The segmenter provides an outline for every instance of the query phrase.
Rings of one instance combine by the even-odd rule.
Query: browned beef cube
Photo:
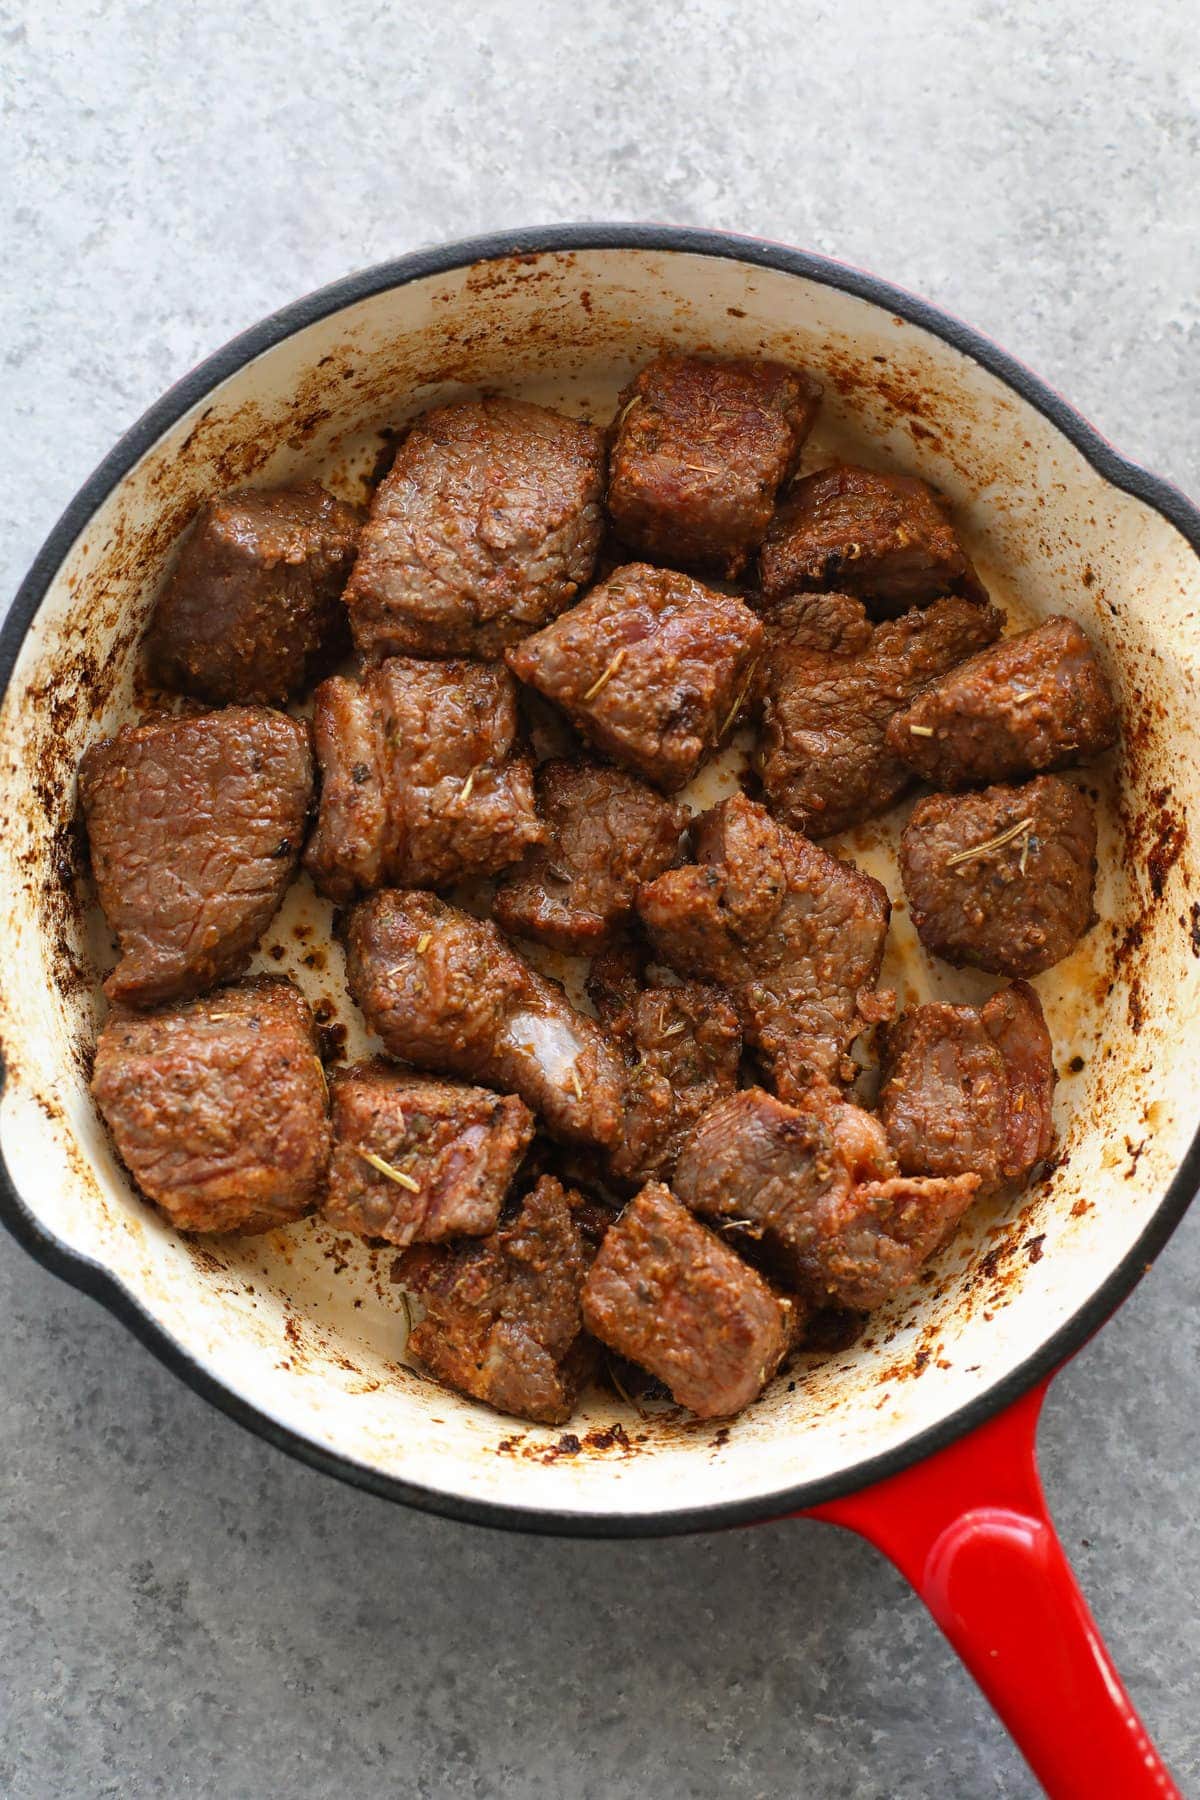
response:
[[[652,1182],[632,1201],[605,1237],[583,1287],[583,1311],[587,1328],[604,1343],[662,1380],[676,1401],[701,1417],[724,1417],[740,1412],[761,1393],[796,1336],[799,1315],[792,1301],[776,1293],[728,1247],[700,1225],[663,1185]]]
[[[103,985],[111,1000],[146,1006],[196,993],[243,972],[297,868],[312,792],[313,772],[307,727],[283,714],[260,708],[232,707],[219,712],[123,727],[115,738],[92,745],[81,761],[78,783],[100,903],[122,949],[121,962]]]
[[[358,512],[330,495],[315,482],[271,491],[244,490],[210,501],[201,509],[152,615],[145,646],[151,674],[167,687],[217,703],[236,701],[280,704],[302,692],[323,661],[327,663],[349,637],[340,597],[353,563],[361,522]]]
[[[152,1013],[132,1013],[116,1007],[104,1022],[97,1045],[91,1090],[121,1156],[139,1186],[182,1231],[260,1232],[298,1219],[316,1204],[330,1154],[325,1082],[317,1052],[315,1024],[304,997],[288,981],[258,979]]]
[[[330,1081],[334,1142],[324,1214],[335,1225],[401,1246],[459,1236],[479,1236],[494,1230],[506,1195],[534,1131],[533,1117],[518,1097],[429,1078],[376,1059],[337,1072]]]
[[[956,965],[970,965],[1011,977],[1039,974],[1064,958],[1091,924],[1097,826],[1093,804],[1083,792],[1053,774],[1016,787],[998,786],[959,795],[933,795],[917,803],[901,838],[900,868],[913,922],[926,949]]]
[[[719,987],[693,982],[641,985],[636,958],[618,950],[595,960],[587,987],[603,1022],[624,1051],[629,1065],[625,1123],[621,1139],[610,1159],[614,1175],[642,1183],[656,1178],[669,1183],[681,1145],[693,1125],[720,1097],[736,1089],[742,1046],[741,1029],[728,995]]]
[[[837,832],[888,809],[912,783],[914,773],[886,738],[890,718],[928,682],[1000,634],[1004,615],[995,608],[950,597],[872,627],[861,601],[848,596],[803,594],[780,601],[766,618],[765,697],[757,763],[771,810],[788,825],[817,837]]]
[[[776,514],[760,554],[761,591],[769,601],[805,590],[835,590],[865,597],[877,615],[894,614],[952,593],[983,600],[987,597],[944,509],[928,486],[914,477],[886,474],[842,464],[798,480]]]
[[[624,772],[586,762],[552,761],[539,767],[535,781],[537,809],[545,840],[527,853],[523,862],[502,879],[494,899],[493,916],[507,930],[569,952],[585,954],[607,942],[632,917],[637,888],[676,862],[687,813],[639,779]]]
[[[685,785],[708,753],[730,732],[747,697],[762,641],[762,624],[739,599],[709,590],[673,571],[637,564],[622,567],[571,611],[506,653],[514,673],[561,707],[583,735],[605,754],[671,792]]]
[[[604,435],[593,426],[524,402],[502,398],[443,406],[420,417],[402,442],[392,467],[375,494],[346,598],[357,648],[372,659],[393,654],[493,656],[554,617],[590,578],[603,529]]]
[[[640,891],[639,912],[661,957],[681,973],[715,981],[729,990],[748,1040],[765,1060],[778,1093],[787,1100],[799,1096],[816,1076],[851,1079],[855,1071],[846,1054],[865,1024],[888,1016],[892,996],[875,993],[891,907],[883,885],[774,821],[764,808],[737,794],[703,817],[696,830],[696,862],[666,873]]]
[[[889,723],[888,744],[922,776],[943,789],[1007,780],[1065,765],[1108,748],[1117,740],[1118,719],[1111,691],[1087,637],[1072,619],[1059,615],[980,652],[931,685]]]
[[[421,1295],[427,1312],[410,1334],[409,1347],[443,1383],[507,1413],[549,1425],[566,1422],[592,1363],[591,1348],[583,1334],[580,1293],[591,1254],[573,1211],[583,1198],[565,1190],[553,1177],[543,1177],[513,1217],[488,1237],[449,1245],[413,1247],[398,1260],[394,1278]]]
[[[624,1096],[623,1064],[615,1046],[594,1020],[574,1010],[559,985],[537,974],[493,925],[419,891],[385,891],[359,904],[350,916],[347,935],[347,973],[351,992],[391,1055],[437,1072],[456,1075],[517,1094],[542,1118],[549,1133],[570,1143],[614,1145],[621,1131]]]
[[[922,1004],[905,1013],[886,1033],[879,1115],[905,1175],[951,1176],[970,1171],[978,1173],[985,1193],[1025,1179],[1052,1150],[1054,1135],[1052,1114],[1055,1080],[1051,1041],[1036,992],[1022,981],[1000,990],[981,1009],[938,1003]]]
[[[979,1176],[966,1172],[945,1180],[902,1178],[880,1123],[872,1115],[817,1086],[795,1108],[758,1089],[747,1089],[722,1101],[701,1120],[681,1152],[674,1184],[681,1201],[724,1228],[760,1243],[777,1278],[818,1306],[871,1310],[911,1283],[926,1260],[947,1239],[979,1188]]]
[[[304,860],[318,887],[341,904],[385,883],[440,888],[473,875],[489,875],[517,860],[543,835],[534,807],[532,763],[516,749],[518,726],[515,683],[500,665],[463,661],[429,662],[394,657],[357,681],[334,676],[317,690],[313,733],[323,776],[319,819]]]
[[[815,419],[822,389],[811,378],[773,362],[661,355],[642,370],[620,398],[607,504],[620,538],[635,551],[656,561],[727,577],[737,576],[766,533],[781,483],[790,475]]]

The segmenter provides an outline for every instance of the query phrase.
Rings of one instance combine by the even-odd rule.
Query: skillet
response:
[[[626,1536],[700,1530],[805,1511],[869,1535],[917,1586],[1054,1795],[1174,1793],[1108,1660],[1049,1523],[1033,1459],[1036,1415],[1052,1372],[1103,1322],[1163,1246],[1200,1182],[1200,892],[1193,841],[1200,774],[1200,512],[1167,485],[1129,464],[1038,379],[968,327],[874,277],[781,245],[689,230],[619,225],[537,228],[419,253],[357,274],[281,311],[218,352],[148,411],[86,483],[40,551],[0,634],[0,875],[10,904],[0,1018],[0,1214],[38,1260],[101,1300],[183,1379],[268,1441],[372,1492],[464,1520],[535,1532]],[[404,1316],[384,1259],[318,1226],[243,1240],[178,1238],[132,1192],[91,1107],[85,1084],[109,945],[80,867],[72,778],[80,750],[137,709],[136,643],[171,550],[200,499],[225,488],[316,474],[352,498],[396,425],[440,397],[495,388],[604,419],[627,375],[660,345],[793,360],[822,377],[827,399],[805,466],[836,455],[924,475],[947,494],[984,581],[1017,624],[1066,611],[1096,640],[1117,689],[1126,728],[1121,750],[1087,774],[1101,801],[1099,922],[1076,953],[1038,981],[1060,1062],[1058,1161],[1026,1196],[979,1207],[915,1291],[880,1314],[851,1351],[799,1361],[746,1416],[720,1426],[594,1394],[566,1432],[519,1425],[438,1389],[403,1361]],[[293,973],[349,1049],[358,1048],[323,905],[301,881],[265,940],[259,966]],[[976,998],[989,984],[926,964],[899,914],[884,975],[906,997]],[[846,852],[895,886],[892,844],[904,811],[844,838]]]

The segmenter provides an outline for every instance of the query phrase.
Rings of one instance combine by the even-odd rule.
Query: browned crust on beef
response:
[[[641,370],[619,398],[608,494],[608,509],[622,541],[649,559],[718,576],[736,577],[767,531],[778,490],[791,472],[816,417],[822,388],[809,376],[768,361],[662,355]]]
[[[913,922],[926,949],[947,961],[1013,977],[1030,977],[1052,967],[1069,953],[1091,924],[1096,846],[1096,812],[1088,796],[1061,777],[1041,776],[1021,786],[996,786],[975,793],[930,796],[916,805],[900,842],[900,868]]]
[[[330,1148],[324,1079],[317,1053],[315,1023],[302,994],[286,980],[263,977],[149,1014],[113,1008],[99,1034],[91,1089],[120,1154],[141,1190],[183,1231],[256,1233],[295,1220],[314,1207],[323,1182]]]
[[[709,589],[673,571],[633,563],[618,570],[581,602],[546,628],[507,652],[507,661],[518,677],[558,705],[582,734],[604,754],[670,792],[684,786],[715,747],[728,736],[752,694],[751,683],[762,642],[762,624],[739,599]]]
[[[391,655],[491,657],[556,616],[590,579],[603,528],[604,438],[598,428],[522,401],[497,397],[442,406],[421,416],[404,438],[391,469],[376,491],[346,598],[356,645],[370,659]]]

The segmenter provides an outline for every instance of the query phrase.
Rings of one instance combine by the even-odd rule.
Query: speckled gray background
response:
[[[416,4],[60,0],[54,7],[2,4],[0,595],[8,596],[63,504],[112,441],[166,385],[232,333],[307,288],[417,245],[506,225],[570,218],[660,218],[769,234],[865,264],[978,322],[1059,386],[1123,448],[1193,491],[1200,489],[1198,115],[1194,7],[1095,0],[851,0],[762,10],[722,0]],[[1035,1792],[1016,1753],[902,1582],[860,1542],[818,1525],[782,1524],[708,1539],[600,1545],[502,1537],[403,1512],[311,1473],[245,1435],[171,1378],[95,1305],[57,1283],[0,1238],[0,1792],[7,1796],[513,1796],[513,1800],[803,1796],[805,1800],[964,1800]],[[1055,1385],[1041,1434],[1046,1482],[1058,1522],[1130,1686],[1185,1787],[1200,1788],[1198,1463],[1200,1210],[1118,1317]]]

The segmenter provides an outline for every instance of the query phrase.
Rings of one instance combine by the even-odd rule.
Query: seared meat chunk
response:
[[[624,1133],[610,1160],[614,1175],[643,1183],[655,1178],[669,1182],[681,1146],[692,1125],[722,1096],[736,1089],[742,1046],[741,1029],[728,995],[719,987],[698,983],[641,985],[635,959],[617,950],[595,960],[587,988],[604,1024],[624,1050],[629,1066]]]
[[[115,738],[91,746],[80,763],[79,786],[99,901],[123,951],[120,962],[103,986],[112,1000],[142,1006],[191,995],[241,973],[279,905],[297,867],[311,798],[313,773],[307,726],[281,713],[262,708],[232,707],[219,712],[122,727]]]
[[[427,1313],[409,1336],[409,1347],[444,1384],[511,1414],[548,1425],[567,1421],[594,1359],[583,1332],[580,1293],[592,1252],[573,1211],[584,1202],[548,1175],[525,1197],[517,1214],[488,1237],[444,1246],[409,1248],[396,1262],[395,1279],[422,1296]]]
[[[493,916],[507,930],[570,952],[585,953],[607,942],[632,916],[638,887],[678,861],[680,840],[688,814],[635,776],[588,762],[552,761],[540,766],[535,780],[537,811],[545,834],[543,843],[529,851],[521,865],[508,873],[497,888]]]
[[[871,1310],[911,1283],[926,1260],[948,1237],[979,1188],[979,1176],[965,1172],[948,1179],[912,1179],[902,1176],[879,1121],[819,1084],[793,1108],[760,1089],[746,1089],[720,1102],[700,1121],[680,1154],[674,1189],[685,1204],[718,1224],[759,1242],[778,1278],[817,1306]]]
[[[403,439],[391,469],[374,495],[354,574],[346,593],[356,646],[370,659],[394,654],[491,657],[554,617],[590,578],[603,529],[604,437],[597,427],[521,401],[490,398],[442,406],[421,416]]]
[[[334,1142],[324,1214],[335,1225],[401,1246],[459,1236],[479,1236],[494,1230],[506,1195],[534,1131],[533,1117],[518,1097],[425,1077],[376,1059],[336,1072],[330,1081]]]
[[[316,691],[313,735],[323,778],[318,825],[306,853],[306,865],[320,890],[342,905],[384,883],[440,888],[472,875],[488,875],[517,860],[543,834],[534,809],[532,766],[516,748],[518,725],[515,683],[499,665],[464,661],[429,662],[394,657],[358,681],[334,676]]]
[[[1032,976],[1053,966],[1067,955],[1091,924],[1097,829],[1093,803],[1081,790],[1052,774],[1015,787],[998,786],[959,795],[933,795],[917,803],[900,841],[900,868],[914,923],[925,949],[956,965],[972,965],[1003,976]]]
[[[181,1231],[257,1233],[298,1219],[317,1203],[330,1151],[325,1089],[312,1015],[300,991],[282,978],[262,978],[149,1014],[113,1008],[99,1033],[91,1089],[121,1157],[141,1189]]]
[[[951,593],[983,600],[987,597],[948,517],[932,490],[920,479],[840,464],[798,480],[774,517],[760,556],[761,589],[768,601],[805,590],[835,590],[865,597],[876,616],[893,615]]]
[[[359,904],[351,914],[347,934],[347,971],[350,991],[391,1055],[438,1072],[457,1075],[517,1094],[541,1116],[550,1134],[567,1142],[612,1146],[620,1136],[624,1097],[624,1068],[615,1046],[594,1020],[574,1010],[560,987],[534,971],[494,925],[418,891],[385,891]]]
[[[1110,747],[1118,736],[1117,712],[1109,685],[1087,637],[1073,619],[1055,615],[1037,626],[984,649],[935,682],[889,723],[888,744],[925,778],[940,788],[957,788],[984,782],[997,782],[1061,767]]]
[[[847,596],[802,594],[781,601],[766,618],[764,711],[757,763],[770,808],[786,824],[817,837],[835,833],[888,809],[913,781],[913,771],[886,739],[889,720],[925,684],[998,636],[1005,616],[995,608],[959,598],[947,598],[872,627],[861,601]]]
[[[1055,1079],[1051,1041],[1036,992],[1022,981],[995,993],[982,1008],[935,1003],[922,1004],[903,1014],[886,1034],[878,1114],[905,1175],[951,1176],[971,1171],[979,1175],[984,1193],[1025,1180],[1052,1149],[1054,1138],[1052,1113]]]
[[[774,821],[765,809],[738,793],[701,818],[695,832],[695,863],[668,872],[641,890],[638,910],[660,956],[681,973],[715,981],[729,990],[747,1038],[767,1063],[778,1094],[793,1100],[818,1076],[850,1080],[855,1072],[846,1052],[865,1025],[888,1015],[892,996],[875,993],[891,907],[883,885]]]
[[[662,1380],[676,1401],[701,1417],[725,1417],[741,1411],[762,1392],[797,1335],[799,1314],[794,1302],[776,1293],[728,1247],[696,1221],[662,1184],[651,1183],[629,1204],[604,1239],[583,1287],[583,1310],[586,1327],[604,1343]]]
[[[762,624],[740,600],[711,590],[673,571],[633,563],[618,570],[583,601],[546,628],[506,653],[514,673],[563,709],[581,733],[603,753],[671,792],[686,784],[705,757],[733,727],[748,695],[762,641]]]
[[[146,639],[147,662],[153,677],[165,686],[216,703],[235,701],[280,704],[302,692],[322,662],[329,663],[349,637],[340,596],[353,564],[361,522],[359,513],[312,482],[271,491],[241,490],[211,501],[201,509],[152,615]]]
[[[620,398],[607,502],[618,536],[635,551],[657,561],[725,577],[737,576],[767,531],[779,486],[790,475],[815,419],[822,389],[813,379],[773,362],[662,355],[641,370]]]

